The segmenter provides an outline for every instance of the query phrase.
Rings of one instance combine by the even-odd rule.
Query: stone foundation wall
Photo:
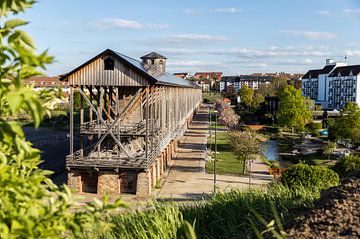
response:
[[[136,193],[136,195],[141,197],[150,195],[158,180],[159,180],[163,177],[165,171],[172,165],[174,156],[175,156],[177,145],[177,140],[172,140],[159,156],[148,169],[146,172],[129,172],[101,171],[96,171],[92,169],[76,169],[68,171],[68,178],[67,182],[70,189],[76,192],[82,193],[83,192],[88,192],[102,194],[109,193],[109,194],[132,193]]]
[[[81,193],[82,191],[81,173],[81,171],[77,170],[72,170],[68,172],[67,179],[67,184],[68,186],[72,191]]]
[[[112,194],[120,194],[120,177],[119,173],[115,172],[101,171],[99,171],[98,176],[97,193],[99,194],[103,194],[107,193]]]

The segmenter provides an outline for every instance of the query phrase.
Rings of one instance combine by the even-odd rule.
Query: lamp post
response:
[[[209,146],[210,152],[211,154],[212,144],[212,137],[211,122],[211,106],[209,106],[208,110],[209,108],[209,129],[210,141]]]
[[[216,194],[216,169],[217,153],[217,115],[218,111],[215,110],[214,112],[215,114],[215,148],[214,165],[214,197]]]

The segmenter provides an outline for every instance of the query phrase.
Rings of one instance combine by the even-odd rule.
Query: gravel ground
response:
[[[315,203],[315,207],[312,209],[306,209],[301,211],[296,217],[294,221],[285,226],[285,229],[289,238],[360,238],[360,178],[359,175],[343,181],[340,186],[325,190],[321,194],[321,199]]]

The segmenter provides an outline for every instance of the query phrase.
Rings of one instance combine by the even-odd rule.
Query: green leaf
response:
[[[20,37],[23,42],[28,46],[33,49],[35,49],[36,48],[34,43],[31,37],[26,32],[22,31],[19,30],[20,34]]]
[[[12,20],[7,20],[9,21],[5,22],[5,28],[13,28],[23,25],[25,25],[29,22],[19,19],[10,19]]]

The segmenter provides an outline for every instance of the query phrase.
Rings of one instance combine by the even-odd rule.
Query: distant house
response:
[[[250,88],[254,89],[258,89],[261,83],[262,84],[269,84],[272,78],[272,77],[268,76],[248,75],[241,75],[237,76],[223,76],[220,82],[220,90],[221,92],[225,91],[227,87],[232,86],[233,86],[236,92],[239,92],[241,88],[245,85],[246,85]]]
[[[197,79],[204,79],[220,81],[223,74],[222,72],[198,72],[194,74],[194,77],[197,81]]]
[[[60,81],[59,78],[61,77],[57,76],[51,77],[42,76],[38,76],[36,77],[31,77],[29,78],[24,80],[24,83],[33,85],[35,91],[46,89],[56,89],[60,86],[62,87],[63,91],[64,92],[68,93],[69,92],[69,88],[67,82]]]
[[[174,77],[175,76],[179,78],[185,79],[189,79],[190,78],[190,74],[188,73],[174,73]]]
[[[221,105],[226,106],[230,106],[231,104],[231,100],[228,98],[222,98],[221,101]]]
[[[207,92],[214,88],[215,84],[215,82],[219,82],[221,80],[223,72],[198,72],[194,74],[193,78],[195,81],[197,85],[201,86],[204,92]]]

